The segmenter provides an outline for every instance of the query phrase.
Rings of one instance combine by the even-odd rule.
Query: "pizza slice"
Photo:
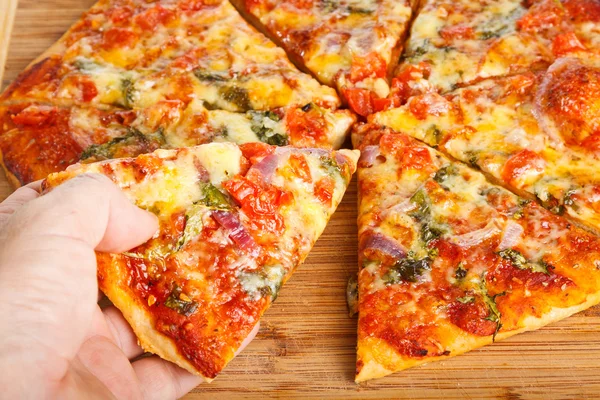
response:
[[[298,65],[302,65],[323,83],[338,88],[345,98],[349,106],[358,114],[365,116],[384,105],[389,92],[388,76],[393,70],[400,53],[416,1],[406,0],[399,1],[385,0],[298,0],[286,2],[280,2],[268,0],[235,0],[237,7],[279,43]]]
[[[17,103],[0,107],[0,161],[14,187],[45,178],[49,173],[60,171],[77,162],[87,162],[124,157],[132,157],[161,148],[178,148],[198,145],[211,142],[233,142],[239,144],[257,142],[283,146],[290,145],[302,147],[339,148],[344,140],[347,128],[355,119],[343,113],[330,114],[326,109],[311,102],[301,107],[285,107],[267,111],[248,111],[244,113],[206,109],[201,101],[195,100],[186,105],[176,100],[167,100],[143,109],[124,109],[113,107],[96,108],[82,105],[73,107],[53,106],[35,102]]]
[[[430,92],[446,92],[486,78],[543,70],[559,57],[589,52],[597,52],[595,44],[598,40],[598,23],[591,22],[595,17],[579,10],[581,4],[597,4],[596,0],[563,0],[564,4],[557,0],[504,0],[488,2],[437,0],[426,0],[413,24],[403,57],[393,79],[389,107],[403,104],[410,96]]]
[[[432,93],[413,96],[405,106],[373,115],[372,121],[410,135],[440,149],[455,158],[477,167],[503,185],[524,196],[538,199],[545,207],[558,214],[565,212],[580,224],[600,233],[600,179],[595,172],[600,166],[600,123],[597,115],[600,108],[600,59],[595,57],[585,58],[566,57],[557,60],[546,72],[538,75],[526,74],[488,80],[449,93],[444,96]]]
[[[482,173],[445,157],[439,152],[401,133],[376,125],[364,125],[356,130],[355,139],[361,152],[358,169],[359,211],[358,339],[356,381],[361,382],[432,361],[446,359],[522,332],[536,329],[585,309],[600,302],[600,239],[541,207],[535,202],[521,198],[498,186],[488,183]]]
[[[287,59],[285,52],[249,25],[227,0],[199,1],[179,0],[174,2],[158,2],[102,0],[88,12],[50,49],[20,75],[0,97],[0,103],[6,105],[30,101],[67,106],[119,107],[125,109],[145,109],[166,102],[179,102],[177,107],[184,108],[194,101],[207,110],[221,110],[239,113],[256,112],[274,112],[281,120],[286,115],[307,114],[302,108],[310,108],[308,127],[313,124],[317,135],[333,138],[330,142],[320,144],[328,147],[339,146],[355,119],[350,110],[340,110],[341,101],[334,89],[322,85],[309,75],[301,72]]]
[[[299,149],[255,143],[239,146],[229,143],[212,143],[195,147],[172,150],[159,150],[139,157],[76,165],[63,172],[50,175],[42,184],[46,191],[80,174],[97,173],[105,175],[118,185],[133,203],[153,213],[159,218],[160,231],[146,243],[123,254],[97,253],[99,287],[121,311],[134,330],[142,347],[210,381],[224,368],[298,265],[303,262],[339,203],[356,167],[358,152],[349,150],[331,151],[316,149]]]

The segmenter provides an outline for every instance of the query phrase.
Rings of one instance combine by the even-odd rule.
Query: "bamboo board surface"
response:
[[[600,398],[600,307],[596,307],[535,332],[527,333],[450,360],[419,367],[359,386],[353,383],[355,356],[356,320],[348,317],[345,302],[346,279],[356,270],[356,188],[353,180],[343,202],[305,263],[285,286],[276,302],[263,318],[260,332],[257,337],[225,370],[213,383],[202,385],[189,394],[185,399],[226,398],[278,398],[282,397],[339,398],[407,398],[412,399],[455,398],[459,399]],[[32,60],[59,38],[81,13],[92,5],[93,0],[19,0],[9,44],[11,6],[15,0],[0,0],[0,51],[0,58],[8,45],[6,66],[2,80],[2,89]],[[4,199],[11,191],[5,177],[0,174],[0,199]]]

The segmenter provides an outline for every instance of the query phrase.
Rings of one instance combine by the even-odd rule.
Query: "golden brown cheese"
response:
[[[600,63],[596,57],[580,58],[567,57],[558,59],[543,75],[527,74],[489,80],[451,92],[444,96],[430,93],[411,97],[405,106],[373,115],[371,121],[408,134],[442,150],[455,158],[477,167],[516,192],[538,199],[550,210],[559,214],[566,212],[577,221],[595,231],[600,233],[600,182],[596,172],[600,167],[600,126],[597,118],[600,106]]]
[[[600,239],[540,207],[537,203],[520,198],[500,187],[488,183],[482,174],[458,162],[452,162],[440,153],[399,132],[370,123],[355,130],[355,140],[362,153],[358,168],[359,200],[359,241],[357,382],[380,377],[417,365],[454,356],[524,331],[535,329],[568,316],[600,302]]]

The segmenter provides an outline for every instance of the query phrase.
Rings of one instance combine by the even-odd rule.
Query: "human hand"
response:
[[[133,332],[119,311],[113,306],[101,310],[97,303],[98,297],[95,250],[107,252],[124,252],[148,240],[159,229],[155,216],[132,205],[118,188],[106,177],[99,175],[82,175],[69,181],[43,196],[39,197],[40,183],[34,183],[18,190],[0,205],[0,385],[6,398],[67,398],[168,399],[181,397],[201,382],[201,378],[155,356],[130,361],[143,353]],[[240,351],[254,337],[258,329],[258,325],[242,345]]]

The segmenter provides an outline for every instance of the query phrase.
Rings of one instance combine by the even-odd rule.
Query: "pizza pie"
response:
[[[354,137],[362,154],[358,164],[359,206],[359,241],[357,383],[427,362],[448,358],[524,331],[532,330],[580,311],[600,302],[600,239],[538,205],[488,182],[482,173],[459,162],[449,160],[439,152],[401,133],[379,125],[365,125],[356,129]]]
[[[178,101],[161,101],[151,107],[135,109],[78,105],[69,107],[38,102],[21,102],[0,106],[0,153],[6,173],[15,187],[44,178],[50,173],[63,170],[69,165],[79,161],[86,162],[110,158],[131,157],[160,148],[177,148],[218,141],[228,141],[239,143],[262,142],[275,145],[289,145],[330,149],[340,147],[345,138],[347,129],[355,119],[346,112],[332,112],[314,103],[309,103],[301,107],[287,107],[264,111],[250,111],[240,113],[223,110],[207,110],[199,100],[193,100],[185,107]]]
[[[101,173],[116,183],[133,203],[159,217],[160,231],[146,243],[123,254],[97,253],[99,287],[121,311],[134,330],[143,348],[209,380],[213,379],[233,357],[235,352],[276,297],[281,287],[307,255],[339,203],[356,167],[358,152],[349,150],[300,149],[253,143],[237,146],[231,143],[213,143],[177,150],[159,150],[138,157],[75,165],[63,172],[52,174],[42,183],[46,192],[65,181],[84,173]]]
[[[284,1],[262,0],[234,0],[238,8],[285,48],[294,60],[311,72],[323,83],[338,88],[352,110],[361,115],[365,116],[386,105],[389,92],[388,74],[393,71],[401,52],[406,31],[412,15],[412,9],[416,7],[418,2],[413,0],[304,0]]]
[[[600,177],[595,173],[600,167],[600,120],[597,115],[600,108],[600,57],[564,57],[559,59],[544,72],[521,74],[488,80],[441,95],[428,93],[411,97],[405,106],[373,115],[372,121],[410,135],[440,149],[455,158],[480,169],[508,188],[539,202],[554,213],[561,214],[566,213],[578,223],[600,233]]]
[[[547,68],[556,58],[588,52],[598,53],[597,46],[600,41],[600,3],[594,0],[501,0],[497,1],[441,0],[426,0],[412,26],[405,53],[393,79],[389,107],[397,106],[404,103],[410,96],[427,92],[446,92],[485,78],[543,70]]]
[[[142,134],[162,132],[165,147],[191,146],[216,140],[226,140],[240,143],[262,141],[270,144],[328,148],[339,148],[356,117],[348,110],[339,109],[341,102],[335,91],[295,68],[283,51],[249,25],[226,0],[188,0],[149,2],[129,0],[100,0],[53,46],[28,67],[0,96],[0,119],[7,122],[12,116],[23,122],[27,117],[14,116],[12,110],[29,103],[35,108],[52,108],[68,118],[57,121],[50,119],[34,122],[37,133],[53,131],[62,143],[76,141],[82,148],[60,161],[65,166],[77,160],[91,144],[108,144],[92,131],[104,130],[108,118],[112,127],[124,115]],[[5,148],[21,148],[18,137],[35,134],[29,124],[23,133],[21,124],[8,122],[0,131]],[[18,177],[14,181],[23,184],[57,170],[55,161],[42,159],[33,164],[51,163],[30,176]],[[66,122],[90,124],[71,138],[73,131],[54,124]],[[40,141],[35,146],[38,152],[56,152],[49,142]],[[103,116],[99,127],[96,117],[87,122],[79,118],[82,114]],[[104,139],[113,140],[122,127],[118,126]],[[28,164],[38,153],[22,154]],[[9,174],[19,173],[8,168]],[[5,154],[4,159],[14,156]]]

